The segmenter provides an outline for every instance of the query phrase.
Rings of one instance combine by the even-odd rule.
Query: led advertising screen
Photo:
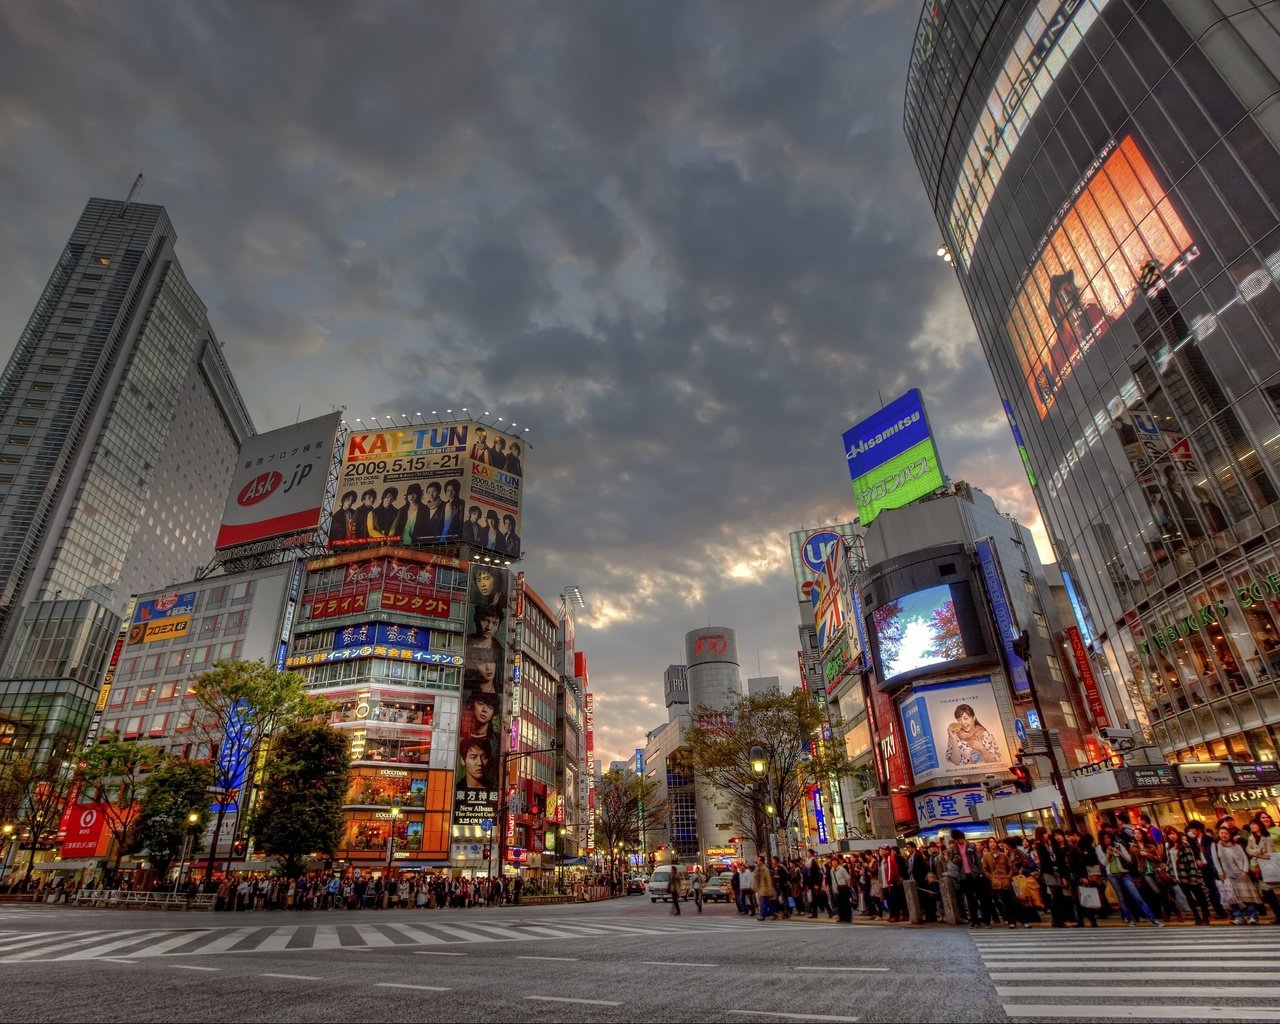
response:
[[[844,433],[843,442],[860,525],[868,526],[880,512],[905,506],[944,485],[944,479],[927,420],[920,391],[912,389]]]
[[[242,446],[216,541],[216,549],[222,549],[288,535],[315,531],[320,523],[331,458],[341,413],[335,412],[249,438]]]
[[[512,559],[521,555],[520,529],[524,450],[520,439],[475,422],[451,422],[373,431],[352,430],[347,437],[328,540],[330,550],[391,543],[419,546],[462,541]]]
[[[1126,136],[1098,158],[1093,169],[1078,185],[1071,203],[1057,221],[1014,301],[1006,326],[1041,419],[1053,407],[1056,397],[1081,360],[1133,302],[1143,270],[1152,262],[1163,272],[1179,261],[1197,256],[1191,236],[1133,137]]]
[[[901,706],[902,721],[913,775],[918,784],[934,779],[949,779],[989,773],[1008,768],[1011,763],[1009,747],[990,676],[915,687]]]
[[[872,612],[875,650],[882,680],[931,665],[968,656],[951,586],[944,584],[905,595],[885,603]]]
[[[472,566],[469,584],[469,628],[464,649],[464,665],[453,817],[455,840],[479,834],[485,821],[493,822],[497,814],[501,760],[501,718],[508,685],[507,630],[507,597],[510,573],[506,570],[485,564]]]

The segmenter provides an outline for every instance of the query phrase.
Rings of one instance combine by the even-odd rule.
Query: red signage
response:
[[[397,588],[384,588],[381,597],[381,609],[399,611],[439,618],[447,618],[450,613],[451,602],[448,597],[437,595],[428,595],[404,592]]]
[[[368,592],[340,594],[333,595],[321,594],[311,597],[309,618],[313,620],[317,619],[362,613],[366,609]]]
[[[94,804],[74,805],[68,821],[66,836],[61,849],[61,859],[65,860],[79,858],[94,857],[98,855],[107,819],[101,808]]]
[[[718,655],[727,652],[727,636],[723,634],[704,634],[695,640],[693,653],[695,657],[708,654]]]
[[[263,473],[247,483],[239,493],[236,500],[238,505],[247,507],[257,503],[269,497],[279,486],[283,481],[283,476],[276,470]]]
[[[1109,728],[1110,722],[1089,659],[1080,631],[1077,627],[1069,626],[1066,630],[1072,651],[1084,690],[1087,704],[1098,728]]]

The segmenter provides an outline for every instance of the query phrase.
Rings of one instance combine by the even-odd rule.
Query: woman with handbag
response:
[[[1210,925],[1210,900],[1206,881],[1199,865],[1198,848],[1186,834],[1170,827],[1165,834],[1167,871],[1186,899],[1196,925]]]
[[[1092,837],[1086,834],[1073,834],[1066,853],[1066,874],[1075,906],[1076,927],[1083,927],[1087,919],[1093,928],[1098,928],[1098,911],[1102,908],[1101,895],[1096,884],[1101,881],[1101,870],[1096,859]]]
[[[1218,830],[1218,840],[1211,851],[1211,855],[1218,879],[1217,883],[1222,903],[1231,913],[1233,925],[1243,924],[1247,920],[1249,924],[1259,924],[1259,907],[1261,903],[1261,894],[1249,871],[1250,860],[1245,848],[1239,844],[1229,828],[1225,826]]]
[[[1280,900],[1277,896],[1277,891],[1280,887],[1280,852],[1270,834],[1271,820],[1267,812],[1260,812],[1249,822],[1249,833],[1246,845],[1246,851],[1250,858],[1251,866],[1258,880],[1261,897],[1277,919],[1272,924],[1280,924]]]
[[[1132,852],[1121,842],[1117,842],[1116,835],[1105,828],[1100,835],[1097,850],[1097,859],[1116,893],[1122,917],[1129,926],[1136,927],[1137,916],[1146,917],[1154,927],[1163,927],[1163,922],[1157,918],[1143,897],[1138,886],[1139,877],[1137,860]]]
[[[1072,906],[1066,887],[1069,883],[1066,859],[1067,849],[1065,836],[1061,830],[1055,829],[1051,834],[1043,827],[1037,827],[1035,834],[1034,851],[1053,927],[1066,927],[1066,922],[1070,919]]]

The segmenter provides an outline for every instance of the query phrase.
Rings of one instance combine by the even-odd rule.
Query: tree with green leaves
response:
[[[642,849],[642,840],[648,834],[663,828],[665,824],[665,809],[655,797],[657,782],[616,769],[611,769],[602,775],[596,791],[596,836],[598,848],[607,850],[611,866],[616,867],[616,858],[631,851]]]
[[[776,827],[785,830],[803,821],[802,804],[811,797],[814,785],[826,787],[853,771],[842,745],[821,739],[823,725],[829,723],[826,712],[809,691],[797,689],[786,695],[774,691],[744,697],[728,709],[698,708],[694,714],[695,725],[687,731],[684,742],[697,775],[731,799],[730,819],[736,828],[753,837],[758,851],[767,851],[769,829]],[[763,751],[765,771],[760,774],[753,770],[751,750],[757,746]]]
[[[175,861],[179,859],[184,850],[192,857],[203,847],[200,837],[211,817],[209,793],[214,783],[214,768],[208,763],[173,757],[163,761],[151,772],[138,819],[133,830],[133,844],[130,853],[145,851],[157,876],[164,878]]]
[[[110,734],[105,740],[85,750],[81,755],[75,771],[81,801],[96,805],[104,817],[104,824],[115,843],[115,858],[108,879],[113,881],[116,877],[123,857],[137,848],[135,830],[142,811],[142,802],[148,787],[150,774],[172,756],[163,747],[131,741],[122,741]]]
[[[244,810],[250,803],[250,790],[259,779],[267,741],[275,732],[325,712],[329,704],[307,692],[300,673],[276,670],[260,659],[254,662],[222,660],[193,680],[193,697],[198,708],[192,723],[209,751],[214,771],[215,846],[207,860],[205,880],[211,880],[217,856],[217,842],[230,804]]]
[[[350,752],[347,736],[319,722],[295,722],[281,729],[272,740],[263,797],[253,815],[249,831],[264,853],[282,859],[285,876],[296,879],[302,872],[306,856],[315,853],[332,856],[341,843],[344,824],[342,810],[350,782]]]
[[[3,824],[13,824],[14,828],[10,843],[27,843],[29,851],[23,880],[29,880],[34,868],[35,853],[55,832],[65,807],[73,792],[73,773],[70,762],[58,757],[37,760],[29,757],[9,757],[0,762],[0,809],[3,813]]]

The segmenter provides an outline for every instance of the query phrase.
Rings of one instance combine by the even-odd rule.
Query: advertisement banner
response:
[[[60,857],[64,860],[95,857],[105,854],[110,835],[106,828],[106,815],[97,804],[80,804],[75,806],[67,822],[66,835],[61,848]]]
[[[1007,769],[1011,763],[1010,750],[996,702],[993,684],[989,676],[916,687],[902,706],[902,717],[912,771],[917,784],[935,778],[946,779],[985,774]]]
[[[424,545],[461,542],[514,559],[521,555],[520,529],[524,452],[520,439],[483,424],[465,421],[372,431],[351,431],[346,442],[328,543],[331,550],[377,544]]]
[[[1073,192],[1070,204],[1051,229],[1014,302],[1006,328],[1016,350],[1026,382],[1042,419],[1053,406],[1057,395],[1093,345],[1105,336],[1138,295],[1137,270],[1153,263],[1162,271],[1199,256],[1191,235],[1132,135],[1124,137],[1101,154]]]
[[[341,413],[334,412],[249,438],[242,446],[215,546],[218,550],[297,533],[316,531],[320,523],[326,484]]]
[[[852,549],[855,537],[853,524],[836,524],[813,529],[790,532],[790,544],[794,577],[796,581],[798,603],[807,607],[811,605],[811,590],[818,579],[823,575],[826,559],[832,548],[842,540]]]
[[[919,389],[912,389],[843,433],[844,450],[853,488],[860,526],[868,526],[880,512],[905,506],[944,485],[944,479],[928,423]]]
[[[1026,663],[1014,650],[1013,644],[1018,634],[1000,572],[992,539],[985,538],[978,541],[975,545],[986,592],[1009,670],[1014,692],[1018,694],[1028,694],[1030,690]]]
[[[431,665],[460,667],[463,663],[462,656],[454,653],[424,650],[412,647],[376,644],[370,644],[357,647],[327,649],[293,654],[286,658],[286,668],[307,667],[337,662],[359,660],[373,657],[414,662]]]
[[[476,833],[484,821],[497,818],[501,761],[501,718],[508,686],[507,627],[506,615],[510,573],[505,569],[487,565],[473,565],[469,583],[469,630],[464,649],[463,681],[453,813],[453,835],[456,840]]]
[[[1109,718],[1098,686],[1080,630],[1074,626],[1067,626],[1066,631],[1071,649],[1085,694],[1087,706],[1098,728],[1106,728],[1110,726]]]
[[[970,823],[974,820],[970,809],[985,803],[985,793],[982,785],[973,785],[932,791],[915,795],[917,819],[921,830],[960,823]]]
[[[186,636],[189,630],[196,599],[196,592],[176,593],[165,594],[138,604],[128,636],[128,644],[146,643]]]
[[[833,545],[828,549],[822,572],[810,592],[814,615],[818,650],[822,651],[842,633],[844,622],[844,608],[840,596],[841,568],[846,554],[846,545],[842,542]]]
[[[334,648],[341,649],[371,645],[378,646],[396,646],[426,651],[430,649],[430,631],[417,626],[386,623],[368,623],[359,625],[346,627],[336,630],[334,638]]]

